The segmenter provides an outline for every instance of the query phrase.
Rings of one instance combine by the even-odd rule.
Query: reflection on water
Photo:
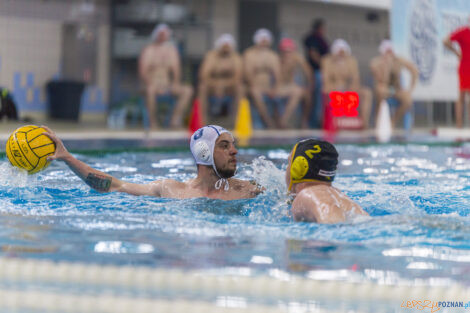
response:
[[[238,178],[253,179],[266,188],[266,192],[254,199],[231,201],[200,199],[178,200],[131,196],[117,193],[101,194],[91,190],[59,161],[40,174],[32,176],[16,171],[4,159],[0,166],[0,246],[2,256],[19,256],[115,264],[147,265],[161,267],[200,268],[227,271],[244,269],[250,275],[261,273],[281,276],[291,274],[326,280],[370,280],[386,283],[401,281],[442,281],[450,278],[470,285],[470,223],[468,215],[470,204],[469,161],[458,148],[415,145],[401,146],[339,146],[340,158],[339,175],[334,183],[363,207],[371,216],[336,225],[293,223],[285,190],[284,173],[288,151],[280,149],[266,151],[240,150]],[[77,156],[94,167],[124,180],[139,183],[146,183],[166,177],[182,181],[194,177],[196,170],[189,153],[122,153],[103,156]],[[239,300],[224,298],[220,302],[235,303]]]

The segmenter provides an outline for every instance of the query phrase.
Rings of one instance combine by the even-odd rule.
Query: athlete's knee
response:
[[[151,87],[146,87],[144,92],[146,97],[148,98],[151,97],[155,97],[157,94],[157,90],[155,88]]]
[[[385,99],[386,97],[387,99],[388,93],[385,89],[381,88],[376,88],[375,91],[376,96],[380,99]]]
[[[240,84],[235,87],[235,95],[241,98],[245,96],[244,95],[246,91],[244,86]]]
[[[292,91],[292,95],[296,97],[297,98],[301,98],[304,94],[304,90],[299,86],[294,86]]]
[[[261,98],[262,94],[261,90],[258,88],[254,87],[250,87],[249,90],[250,95],[255,98]]]

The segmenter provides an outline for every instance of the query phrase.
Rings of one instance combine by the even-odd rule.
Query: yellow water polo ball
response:
[[[308,162],[306,158],[302,156],[297,156],[294,160],[291,165],[291,179],[295,180],[299,180],[303,178],[307,173],[309,168],[309,166]]]
[[[6,154],[9,160],[12,165],[25,170],[30,174],[36,173],[47,167],[51,163],[47,161],[47,157],[55,153],[55,143],[43,133],[48,131],[40,126],[28,125],[19,128],[12,133],[6,144]]]

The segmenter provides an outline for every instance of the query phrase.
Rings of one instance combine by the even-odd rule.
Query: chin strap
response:
[[[228,191],[230,187],[229,184],[228,179],[224,178],[220,178],[220,179],[216,181],[215,186],[215,187],[218,191],[222,186],[224,183],[224,190],[227,191]]]
[[[228,179],[224,178],[222,178],[220,174],[218,172],[214,163],[213,161],[213,167],[214,171],[219,178],[219,180],[217,180],[214,186],[217,190],[221,189],[221,188],[224,183],[224,190],[227,191],[228,191],[230,187],[229,184]]]

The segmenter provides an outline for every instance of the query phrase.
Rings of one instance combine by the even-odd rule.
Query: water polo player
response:
[[[138,184],[125,182],[102,172],[92,168],[83,162],[78,160],[69,153],[59,138],[49,128],[42,126],[47,130],[45,134],[56,143],[56,153],[47,160],[60,160],[65,162],[73,172],[92,188],[101,192],[122,192],[134,195],[143,195],[170,198],[192,198],[203,197],[227,200],[250,198],[254,197],[262,191],[261,189],[251,182],[233,178],[237,165],[236,156],[238,152],[234,144],[233,134],[220,126],[210,125],[201,128],[194,133],[191,138],[190,148],[198,167],[197,177],[184,182],[168,179],[159,180],[146,184]]]
[[[361,207],[332,185],[336,172],[338,161],[338,154],[334,146],[328,142],[312,139],[307,139],[297,143],[291,152],[289,158],[289,162],[286,171],[286,183],[290,192],[295,196],[292,205],[292,212],[293,216],[296,221],[301,221],[323,223],[335,223],[344,221],[353,214],[368,215]]]

